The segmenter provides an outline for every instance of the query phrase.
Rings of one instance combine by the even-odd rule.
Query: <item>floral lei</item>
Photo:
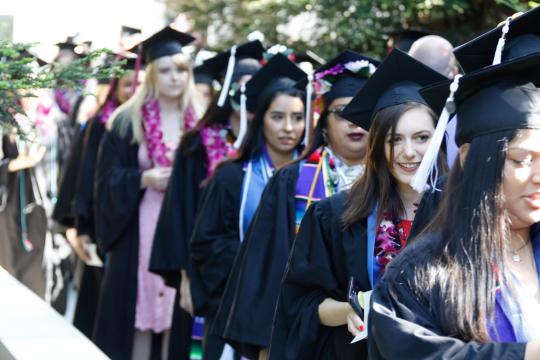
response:
[[[118,106],[119,105],[115,98],[114,100],[114,98],[111,99],[105,103],[101,112],[100,122],[105,125],[114,111]]]
[[[205,126],[201,128],[201,134],[202,142],[206,150],[207,158],[207,175],[209,176],[213,174],[218,164],[226,158],[232,156],[233,148],[231,143],[227,140],[228,130],[220,125],[214,125],[210,126]]]
[[[402,245],[405,241],[405,235],[403,229],[399,227],[398,224],[394,223],[390,214],[385,212],[383,215],[383,219],[377,230],[375,241],[375,262],[381,266],[381,273],[384,274],[385,267],[389,263],[399,254],[402,248]]]
[[[368,78],[375,72],[376,68],[373,64],[366,60],[356,60],[343,64],[339,63],[333,67],[315,74],[315,78],[314,85],[315,91],[318,95],[322,95],[331,90],[334,83],[340,75],[347,71],[356,77],[361,78]]]
[[[153,163],[163,167],[172,166],[172,161],[167,155],[170,150],[163,140],[163,133],[161,129],[161,122],[159,104],[158,100],[154,99],[146,101],[142,108],[142,113],[144,121],[143,127],[145,139],[147,144],[149,156]],[[184,132],[189,130],[196,125],[197,119],[192,107],[188,107],[184,115]]]

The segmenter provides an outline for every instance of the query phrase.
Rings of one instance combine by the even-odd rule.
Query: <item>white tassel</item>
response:
[[[240,126],[238,135],[236,140],[233,145],[234,149],[239,149],[242,144],[244,138],[247,131],[248,124],[247,121],[247,106],[246,108],[247,97],[245,94],[245,84],[242,84],[240,89],[241,93],[240,98]]]
[[[237,47],[235,44],[230,51],[230,57],[229,57],[227,69],[223,85],[217,105],[220,107],[223,107],[227,98],[235,66],[236,58],[235,56]]]
[[[313,78],[313,74],[309,72],[308,77],[308,82],[306,86],[306,101],[305,124],[305,134],[304,138],[303,143],[304,146],[308,146],[309,140],[309,136],[311,129],[311,106],[313,90],[313,86],[312,84]]]
[[[439,152],[445,133],[448,122],[451,114],[455,112],[455,107],[454,96],[459,87],[459,80],[463,76],[459,74],[455,76],[453,81],[450,86],[450,93],[446,101],[446,103],[440,116],[435,130],[428,147],[424,155],[420,165],[415,175],[411,181],[411,187],[419,193],[424,192],[429,178],[430,182],[429,186],[434,190],[437,181],[436,176],[438,172],[437,165],[437,159]],[[430,174],[436,175],[430,177]]]
[[[498,41],[495,53],[493,60],[492,65],[497,65],[501,63],[502,59],[502,53],[504,49],[506,38],[506,36],[509,31],[510,23],[512,19],[511,17],[508,17],[505,22],[504,27],[503,25],[501,36]]]

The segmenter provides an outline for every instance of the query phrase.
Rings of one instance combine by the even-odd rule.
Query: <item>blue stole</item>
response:
[[[251,159],[244,163],[244,170],[245,174],[243,178],[242,185],[239,221],[239,229],[240,241],[242,242],[244,238],[244,235],[251,221],[258,206],[265,187],[274,170],[272,162],[268,155],[265,146],[263,152],[260,156]]]
[[[368,274],[371,286],[372,290],[376,283],[381,277],[380,265],[374,261],[375,259],[375,243],[378,225],[377,222],[377,217],[378,205],[376,205],[372,212],[368,217],[367,222],[367,239],[368,243],[367,250],[367,260]]]

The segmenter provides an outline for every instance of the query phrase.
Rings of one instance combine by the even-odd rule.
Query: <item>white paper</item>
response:
[[[89,260],[84,263],[89,266],[99,267],[103,267],[103,263],[102,261],[99,257],[97,253],[97,245],[93,243],[87,243],[89,244],[85,244],[85,249],[88,254],[90,258],[90,260]]]
[[[364,317],[363,321],[364,325],[364,330],[357,334],[351,342],[351,344],[367,338],[368,334],[368,317],[370,309],[370,299],[372,294],[372,290],[363,293],[364,295],[364,302],[365,306],[363,310],[364,310]]]

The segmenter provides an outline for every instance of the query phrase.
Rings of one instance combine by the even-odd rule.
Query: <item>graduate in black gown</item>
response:
[[[319,119],[310,144],[300,159],[278,171],[269,182],[261,198],[260,204],[234,264],[212,331],[216,333],[242,351],[244,356],[257,359],[259,351],[268,347],[274,310],[282,277],[292,244],[304,213],[310,205],[349,187],[362,172],[367,145],[367,132],[341,117],[340,113],[373,72],[378,62],[347,49],[316,71],[316,103],[322,105],[322,113]],[[307,78],[296,84],[300,89],[309,86]]]
[[[509,24],[509,30],[506,36],[505,46],[500,49],[500,55],[495,55],[499,39],[502,34],[502,25],[495,28],[457,47],[454,51],[456,57],[466,73],[473,71],[492,65],[495,56],[500,56],[502,62],[508,61],[540,51],[540,33],[536,25],[540,20],[540,8],[534,8],[519,16],[511,20]],[[433,220],[443,196],[443,191],[446,181],[446,177],[440,178],[435,190],[425,192],[421,202],[411,230],[411,237],[415,237]]]
[[[194,40],[190,35],[166,27],[141,43],[143,56],[146,62],[146,75],[144,81],[131,98],[117,109],[110,120],[99,149],[95,178],[94,204],[95,208],[96,239],[105,260],[104,274],[94,334],[95,343],[112,359],[134,359],[155,356],[160,358],[183,359],[189,357],[189,346],[172,353],[167,346],[182,339],[183,334],[176,331],[172,318],[176,289],[165,286],[162,279],[147,270],[156,225],[162,201],[171,171],[172,160],[181,134],[194,127],[201,114],[189,59],[182,51],[182,46]]]
[[[540,145],[540,101],[538,67],[540,52],[498,65],[472,72],[459,79],[459,86],[451,99],[446,101],[449,91],[449,82],[423,89],[422,94],[435,109],[445,109],[450,113],[457,110],[456,142],[460,147],[459,157],[454,164],[445,189],[444,198],[434,221],[390,266],[373,293],[369,324],[369,353],[371,359],[514,359],[536,359],[540,357],[540,310],[538,265],[540,261],[540,242],[537,223],[540,219]]]
[[[353,335],[366,331],[362,320],[347,302],[350,277],[357,279],[360,292],[368,292],[380,278],[386,266],[400,251],[404,245],[414,215],[415,205],[421,196],[410,187],[409,182],[418,167],[435,127],[435,116],[417,91],[423,86],[446,78],[400,51],[395,49],[379,67],[344,110],[343,116],[363,128],[370,129],[365,174],[355,182],[351,189],[323,200],[308,209],[303,219],[287,265],[274,320],[269,353],[269,359],[367,359],[367,344],[365,340],[350,345]]]
[[[211,326],[214,315],[224,290],[235,256],[258,205],[265,186],[275,170],[282,167],[299,155],[305,126],[304,115],[304,92],[293,87],[296,82],[305,76],[304,72],[282,54],[277,54],[246,83],[247,109],[255,114],[237,157],[220,165],[206,186],[199,209],[190,245],[190,252],[193,264],[193,272],[197,274],[203,288],[206,320],[206,333]],[[220,358],[221,353],[205,354],[208,359]]]
[[[188,251],[189,242],[195,221],[197,209],[204,180],[213,173],[219,163],[235,153],[233,145],[240,128],[240,110],[232,96],[229,96],[222,106],[218,106],[218,97],[214,99],[203,117],[193,129],[184,135],[176,153],[170,182],[167,189],[157,225],[149,266],[149,270],[161,276],[169,286],[187,291],[178,295],[182,298],[175,304],[175,316],[180,316],[187,323],[191,322],[190,317],[194,315],[203,316],[208,315],[204,309],[204,291],[192,272]],[[230,86],[237,88],[249,80],[253,74],[261,68],[260,61],[265,48],[258,40],[238,46]],[[231,52],[226,51],[206,61],[205,67],[213,78],[224,78]],[[206,341],[204,347],[213,347],[213,341]],[[184,274],[184,286],[180,287],[182,270]],[[183,331],[191,333],[191,329],[188,324]],[[223,347],[222,342],[218,341],[218,349]],[[180,308],[181,300],[186,309]]]
[[[116,108],[128,100],[132,95],[135,88],[133,84],[135,73],[135,58],[126,58],[126,63],[123,67],[125,71],[120,77],[111,80],[109,91],[104,103],[98,110],[96,116],[88,120],[86,124],[82,144],[82,149],[79,160],[79,170],[77,174],[70,174],[71,177],[77,178],[77,182],[72,207],[75,227],[77,231],[76,241],[72,246],[81,260],[81,277],[78,288],[78,297],[73,321],[73,325],[88,337],[92,338],[93,331],[96,314],[102,275],[102,268],[83,264],[89,260],[86,248],[87,244],[96,243],[95,221],[94,212],[94,179],[98,149],[102,137],[105,131],[106,124]],[[137,74],[137,83],[144,77],[144,72],[140,68]]]

